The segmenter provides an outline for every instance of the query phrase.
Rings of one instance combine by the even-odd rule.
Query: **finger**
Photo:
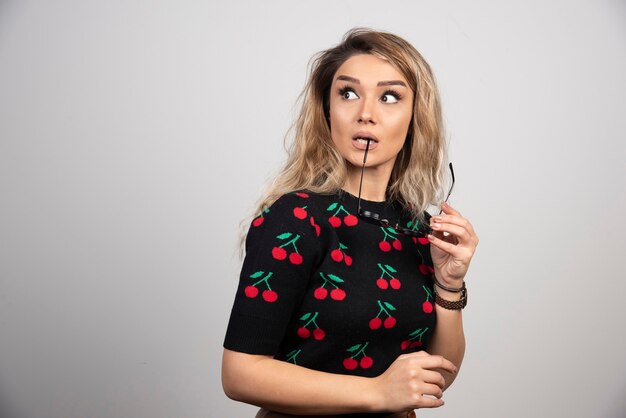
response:
[[[434,246],[449,254],[458,260],[463,260],[468,261],[472,258],[474,251],[475,246],[463,246],[450,243],[442,239],[438,238],[431,234],[430,233],[427,237],[430,243]]]
[[[440,232],[446,232],[455,237],[459,244],[466,245],[473,245],[474,243],[472,237],[470,233],[465,227],[454,224],[448,223],[443,223],[435,222],[431,224],[433,231]],[[441,239],[446,239],[443,237],[438,237]]]
[[[431,355],[420,360],[422,367],[430,370],[437,369],[442,369],[447,371],[451,373],[456,373],[458,370],[456,366],[449,360],[441,356],[437,355]]]
[[[425,383],[433,384],[442,389],[445,387],[445,379],[440,372],[427,369],[422,372],[422,378]]]
[[[417,400],[414,406],[414,408],[436,408],[441,406],[444,405],[444,401],[441,399],[421,396]]]
[[[475,232],[472,224],[465,218],[461,216],[453,215],[449,215],[437,215],[430,218],[430,224],[431,226],[437,223],[446,224],[453,224],[461,227],[467,230],[468,233],[473,239],[477,244],[478,239]]]
[[[451,214],[459,216],[461,216],[460,212],[452,207],[446,202],[442,202],[442,203],[440,206],[442,211],[447,214]]]
[[[442,388],[437,385],[428,383],[424,383],[420,385],[418,386],[420,386],[418,390],[422,396],[425,395],[429,395],[439,399],[443,396],[443,393]]]

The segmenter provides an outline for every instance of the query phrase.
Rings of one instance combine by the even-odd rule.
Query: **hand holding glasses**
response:
[[[397,221],[395,225],[391,224],[389,220],[383,218],[377,213],[365,210],[361,208],[361,194],[363,177],[365,165],[370,143],[370,139],[367,139],[367,143],[364,156],[359,186],[357,214],[359,218],[365,222],[383,227],[390,227],[405,235],[418,237],[432,234],[433,230],[429,225],[420,224],[416,229],[413,229],[402,227]],[[455,182],[455,178],[452,164],[450,161],[449,168],[451,173],[452,181],[451,185],[444,202],[447,202],[452,192]],[[438,213],[441,214],[442,210]]]

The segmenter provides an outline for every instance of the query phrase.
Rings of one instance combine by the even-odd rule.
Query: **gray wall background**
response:
[[[462,374],[447,394],[444,409],[419,411],[423,417],[622,417],[626,415],[625,275],[626,151],[626,4],[622,1],[373,1],[257,2],[4,0],[0,4],[0,416],[25,418],[66,417],[252,417],[256,408],[227,400],[220,388],[221,345],[241,265],[236,253],[239,222],[250,213],[262,189],[284,159],[282,139],[292,119],[295,100],[304,83],[308,60],[314,52],[336,44],[349,27],[366,26],[392,31],[409,39],[428,59],[438,76],[458,181],[452,201],[474,224],[482,240],[468,278],[470,301],[465,317],[468,348]]]

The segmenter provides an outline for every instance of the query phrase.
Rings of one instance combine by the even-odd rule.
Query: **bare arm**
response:
[[[448,310],[436,304],[437,324],[428,348],[429,353],[439,355],[451,361],[456,367],[460,369],[464,355],[465,349],[465,338],[463,330],[462,315],[460,310]],[[457,293],[448,292],[438,289],[438,292],[442,298],[452,301],[460,299],[460,295]],[[441,371],[445,381],[445,385],[444,390],[448,388],[456,378],[457,374],[450,373],[446,371]]]
[[[479,240],[470,222],[457,211],[443,202],[442,207],[443,214],[431,217],[431,225],[435,233],[428,236],[431,243],[431,254],[434,266],[436,279],[445,286],[459,289],[462,285]],[[459,369],[463,360],[465,349],[465,340],[462,321],[462,315],[460,310],[448,310],[436,304],[437,322],[429,348],[430,353],[440,355],[452,361]],[[447,291],[438,287],[437,292],[446,300],[455,301],[460,299],[461,294]],[[442,370],[446,382],[445,388],[449,387],[456,377]]]
[[[381,375],[375,378],[369,378],[327,373],[312,370],[266,356],[245,354],[225,349],[223,354],[222,373],[222,381],[225,393],[232,399],[252,404],[283,413],[305,415],[322,414],[336,414],[360,412],[393,412],[411,410],[416,408],[435,407],[441,406],[442,389],[445,383],[439,370],[444,370],[449,373],[456,373],[456,367],[449,361],[440,356],[435,356],[422,352],[402,355]]]

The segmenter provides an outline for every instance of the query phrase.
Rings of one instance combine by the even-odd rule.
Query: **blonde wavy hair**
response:
[[[393,34],[364,28],[354,28],[345,34],[341,43],[332,48],[319,52],[312,59],[308,81],[299,98],[301,105],[299,115],[290,131],[294,140],[288,148],[288,157],[285,165],[261,198],[256,209],[256,214],[260,214],[284,194],[305,189],[319,193],[336,193],[344,185],[347,175],[346,162],[334,146],[329,125],[329,97],[331,85],[337,69],[349,58],[358,54],[370,54],[387,61],[403,74],[414,94],[414,105],[412,118],[405,143],[396,160],[388,186],[387,199],[400,201],[418,220],[423,221],[425,212],[430,205],[438,203],[441,196],[442,172],[445,165],[446,151],[440,99],[434,76],[429,65],[415,48],[405,40]]]

